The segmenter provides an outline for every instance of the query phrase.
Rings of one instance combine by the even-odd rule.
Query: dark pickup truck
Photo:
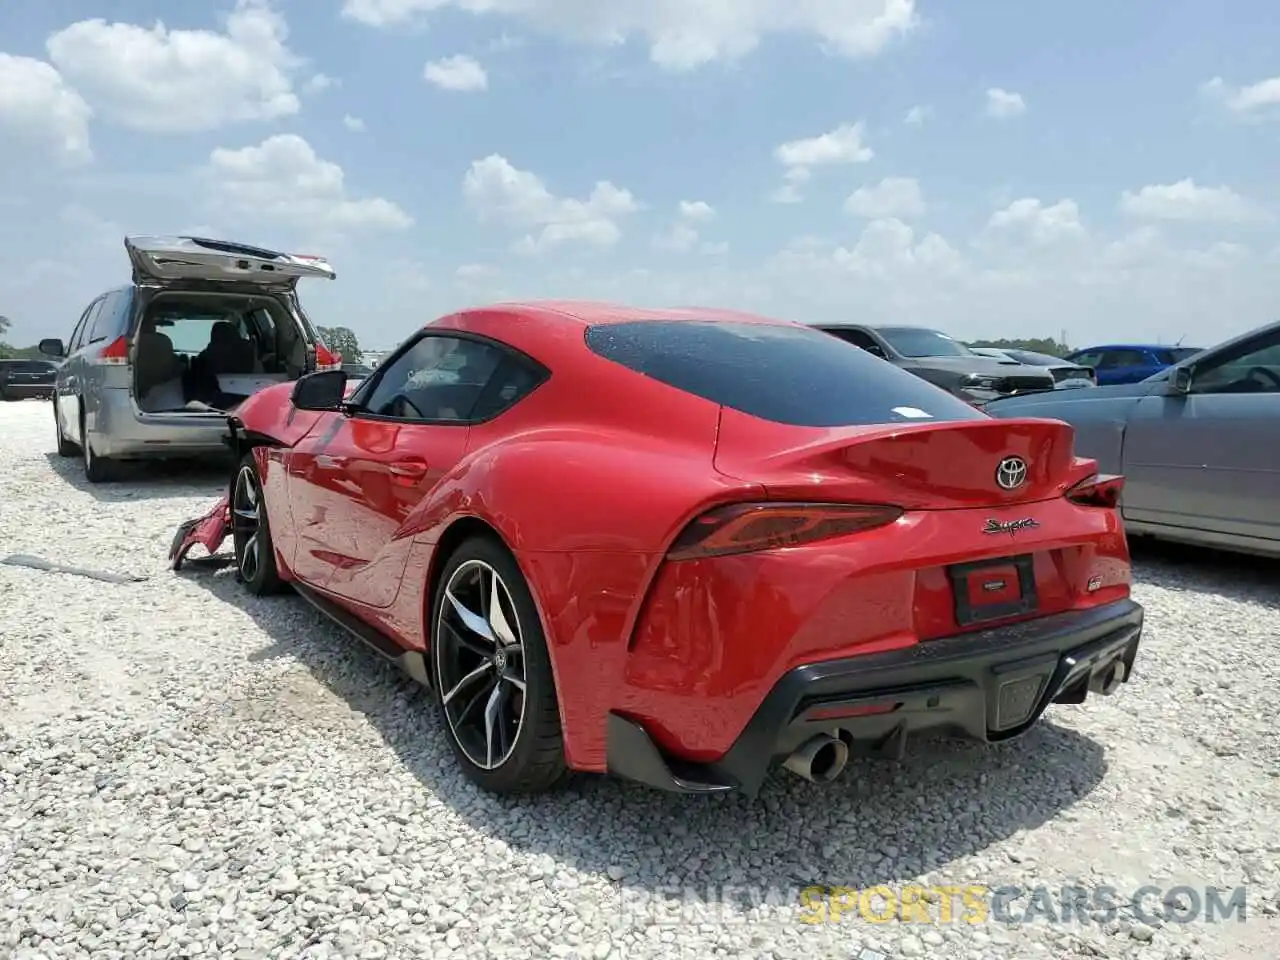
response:
[[[1012,365],[973,353],[968,347],[937,330],[911,326],[879,326],[844,324],[816,324],[817,328],[853,344],[934,384],[977,406],[1002,397],[1053,390],[1056,384],[1049,370],[1023,365]]]
[[[56,365],[48,361],[29,359],[0,359],[0,400],[13,401],[32,398],[39,399],[52,399],[55,387]]]

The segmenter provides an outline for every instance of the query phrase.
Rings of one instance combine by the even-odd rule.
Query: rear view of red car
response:
[[[1143,625],[1143,609],[1130,598],[1129,552],[1116,509],[1122,483],[1073,453],[1071,428],[1054,420],[995,420],[943,390],[814,328],[721,311],[642,311],[608,304],[507,304],[453,314],[423,328],[351,392],[337,370],[254,396],[230,421],[243,469],[225,502],[175,537],[175,565],[195,541],[212,550],[232,531],[242,578],[256,592],[285,583],[434,689],[446,733],[464,772],[487,789],[511,793],[546,789],[570,770],[609,772],[670,790],[757,792],[775,763],[812,780],[832,780],[857,754],[900,755],[911,733],[941,729],[990,743],[1016,738],[1051,706],[1111,693],[1131,676]]]

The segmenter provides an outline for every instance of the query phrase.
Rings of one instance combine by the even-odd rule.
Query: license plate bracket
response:
[[[955,620],[960,627],[998,620],[1034,612],[1038,605],[1034,568],[1034,559],[1030,554],[953,565],[947,568],[953,591]]]

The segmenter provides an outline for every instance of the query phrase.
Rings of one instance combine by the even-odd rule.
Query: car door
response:
[[[466,452],[471,414],[507,352],[492,341],[451,332],[427,332],[406,344],[352,395],[350,413],[337,418],[333,426],[294,447],[291,484],[303,492],[295,508],[299,542],[295,559],[299,575],[331,594],[377,608],[389,606],[395,599],[412,540],[398,535],[411,510],[456,466]]]
[[[1193,365],[1189,392],[1182,395],[1163,385],[1136,404],[1124,434],[1123,471],[1127,475],[1123,515],[1134,521],[1195,529],[1218,534],[1280,540],[1280,325],[1252,337],[1211,353]]]
[[[78,444],[83,442],[80,432],[80,400],[84,392],[84,380],[88,374],[84,349],[88,331],[103,303],[104,297],[100,296],[90,303],[76,325],[66,346],[66,356],[60,365],[57,378],[58,414],[64,436]]]

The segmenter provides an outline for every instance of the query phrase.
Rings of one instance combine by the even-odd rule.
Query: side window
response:
[[[493,345],[461,337],[428,334],[422,337],[391,363],[381,365],[370,392],[357,401],[369,414],[413,421],[465,423],[473,419],[473,413],[500,363],[506,358],[505,352]]]
[[[1280,393],[1280,328],[1194,365],[1191,393]]]
[[[127,309],[130,302],[129,296],[122,291],[113,291],[104,298],[103,304],[93,319],[87,343],[95,343],[108,340],[113,340],[125,334],[127,326]]]
[[[836,328],[838,329],[827,329],[826,332],[877,356],[884,357],[885,353],[878,343],[868,334],[861,330]]]
[[[75,330],[68,346],[68,353],[72,353],[80,349],[85,345],[87,334],[101,308],[103,301],[100,297],[93,302],[82,317]]]
[[[1141,367],[1154,365],[1151,359],[1144,351],[1121,349],[1123,350],[1108,351],[1105,355],[1102,366],[1109,369]]]
[[[474,421],[486,420],[495,417],[525,397],[547,378],[547,372],[515,356],[507,356],[502,361],[472,410],[470,419]]]
[[[1095,367],[1099,366],[1104,355],[1102,351],[1090,351],[1068,356],[1065,360],[1070,363],[1081,366]]]

